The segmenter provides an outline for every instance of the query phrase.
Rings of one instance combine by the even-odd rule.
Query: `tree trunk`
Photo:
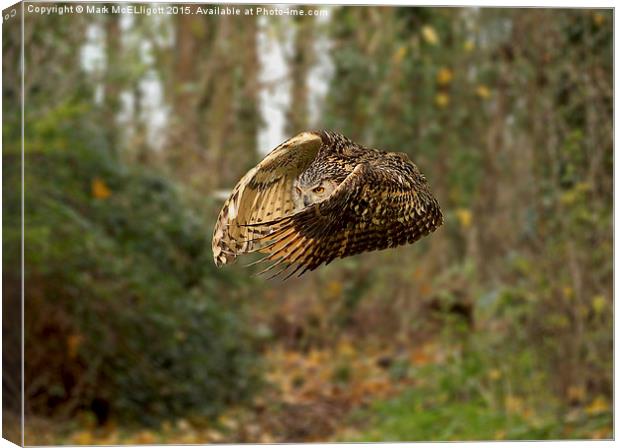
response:
[[[119,130],[116,122],[116,118],[120,110],[120,83],[118,78],[118,74],[120,69],[121,51],[122,51],[120,37],[120,15],[110,14],[105,17],[106,41],[106,70],[104,84],[104,110],[108,144],[113,155],[118,157],[118,134]]]
[[[294,18],[295,28],[294,52],[289,62],[291,81],[291,102],[287,114],[287,118],[286,131],[288,135],[293,135],[306,129],[308,125],[308,88],[307,84],[309,71],[314,61],[313,52],[313,45],[314,17],[305,15],[303,16],[297,16]],[[307,6],[301,9],[307,10]]]

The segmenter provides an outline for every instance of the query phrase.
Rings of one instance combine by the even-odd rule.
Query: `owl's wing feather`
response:
[[[290,268],[286,278],[296,273],[300,275],[309,270],[314,270],[323,263],[327,264],[336,258],[341,258],[367,251],[379,250],[413,242],[437,229],[443,222],[441,210],[423,178],[422,183],[413,163],[404,157],[396,154],[387,154],[382,160],[360,163],[327,199],[294,214],[265,222],[247,225],[263,232],[270,241],[268,255],[260,261],[275,261],[266,270],[280,268],[275,275],[283,274]]]
[[[219,266],[233,261],[240,254],[259,250],[268,242],[264,239],[268,230],[247,227],[246,224],[259,223],[290,215],[294,211],[293,192],[293,182],[310,164],[317,154],[322,144],[322,139],[319,134],[311,132],[303,132],[281,144],[272,151],[256,166],[249,171],[237,184],[221,209],[213,234],[212,245],[215,264]]]

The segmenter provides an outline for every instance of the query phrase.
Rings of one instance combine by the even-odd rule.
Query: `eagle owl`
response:
[[[443,222],[441,210],[424,176],[405,154],[386,152],[361,146],[336,133],[323,131],[301,133],[279,145],[238,182],[219,214],[213,235],[212,246],[215,264],[219,266],[232,262],[241,254],[257,252],[265,254],[258,262],[273,262],[263,272],[274,269],[275,275],[301,275],[333,260],[369,251],[384,249],[412,243],[437,229]]]

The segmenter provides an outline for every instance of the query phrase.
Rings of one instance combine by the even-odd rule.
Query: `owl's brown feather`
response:
[[[261,252],[267,254],[260,261],[275,262],[265,270],[274,269],[275,274],[300,275],[338,258],[342,258],[368,251],[384,249],[414,242],[438,228],[443,222],[441,210],[424,177],[406,155],[363,148],[336,134],[324,133],[306,133],[298,142],[314,142],[305,146],[303,163],[299,162],[300,155],[296,156],[295,169],[285,170],[273,167],[300,150],[277,148],[258,166],[241,180],[220,214],[214,235],[213,245],[216,264],[223,264],[240,253]],[[231,219],[227,211],[231,204],[247,204],[246,198],[258,194],[269,197],[271,189],[266,185],[276,185],[276,196],[291,199],[293,180],[302,173],[309,178],[322,177],[338,179],[339,185],[327,199],[291,213],[274,210],[274,205],[253,200],[249,211],[244,211]],[[315,160],[307,160],[314,153]],[[297,149],[299,143],[291,146]]]
[[[438,228],[444,222],[439,206],[424,181],[414,177],[413,164],[394,154],[386,154],[384,158],[373,164],[361,162],[328,199],[305,209],[291,216],[283,217],[264,223],[252,224],[248,227],[271,232],[268,237],[272,244],[269,255],[262,261],[277,261],[269,269],[282,266],[281,274],[290,268],[287,276],[315,269],[322,264],[327,264],[336,258],[342,258],[368,251],[380,250],[414,242]]]

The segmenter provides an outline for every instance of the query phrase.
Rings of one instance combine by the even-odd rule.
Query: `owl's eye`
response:
[[[320,194],[324,192],[324,188],[321,186],[319,186],[315,188],[314,187],[313,192],[314,192],[318,194]]]
[[[301,195],[302,193],[302,192],[301,188],[300,188],[296,186],[295,188],[296,188],[297,193]]]

